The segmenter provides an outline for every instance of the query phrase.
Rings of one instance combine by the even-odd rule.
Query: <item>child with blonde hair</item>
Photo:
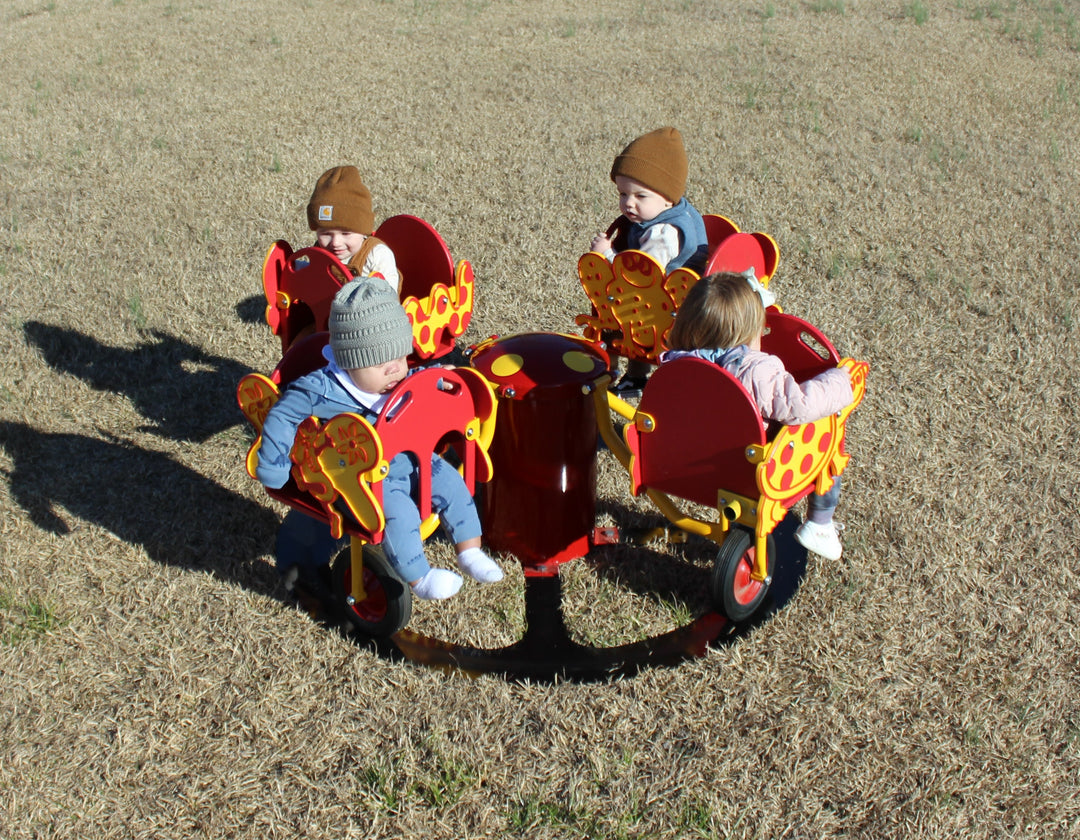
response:
[[[765,326],[765,309],[761,294],[764,288],[744,275],[724,272],[706,276],[692,287],[680,308],[667,338],[668,350],[661,355],[661,364],[685,356],[693,356],[716,364],[731,373],[746,388],[765,420],[794,425],[812,422],[839,411],[854,400],[849,374],[842,368],[831,368],[802,383],[795,380],[779,357],[761,351],[761,339]],[[839,499],[841,482],[837,476],[832,487],[825,495],[810,494],[806,519],[794,536],[805,548],[830,560],[840,559],[842,549],[833,515]]]

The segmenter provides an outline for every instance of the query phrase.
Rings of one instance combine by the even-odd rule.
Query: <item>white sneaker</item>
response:
[[[841,557],[843,548],[838,536],[838,529],[836,523],[820,524],[807,520],[795,532],[795,539],[809,551],[819,555],[827,560],[834,561]]]

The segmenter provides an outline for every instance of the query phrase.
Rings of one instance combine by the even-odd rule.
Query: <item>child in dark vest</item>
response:
[[[610,175],[618,190],[621,216],[608,231],[593,238],[590,249],[611,261],[618,252],[631,249],[643,251],[654,258],[666,274],[682,266],[701,273],[707,261],[708,245],[703,217],[684,197],[688,168],[687,158],[680,132],[670,126],[643,135],[633,141],[615,158]],[[649,363],[630,359],[623,376],[611,391],[623,397],[639,396],[651,369]]]

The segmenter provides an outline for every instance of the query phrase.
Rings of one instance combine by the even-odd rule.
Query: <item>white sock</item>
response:
[[[448,598],[456,594],[461,588],[463,581],[459,575],[451,571],[443,569],[430,569],[426,574],[412,585],[412,589],[418,598],[425,600],[439,600]]]
[[[458,554],[458,563],[462,570],[472,578],[482,583],[491,583],[503,579],[503,573],[499,566],[478,547],[466,548]]]

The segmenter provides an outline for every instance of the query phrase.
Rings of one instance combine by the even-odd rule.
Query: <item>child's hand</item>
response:
[[[598,234],[593,239],[591,245],[591,250],[596,253],[603,254],[610,250],[613,250],[611,239],[606,234]]]
[[[436,383],[437,389],[442,391],[451,392],[455,391],[457,387],[456,383],[450,381],[444,378],[439,378]],[[454,369],[454,366],[450,364],[439,364],[437,365],[433,365],[434,368],[450,370]]]

